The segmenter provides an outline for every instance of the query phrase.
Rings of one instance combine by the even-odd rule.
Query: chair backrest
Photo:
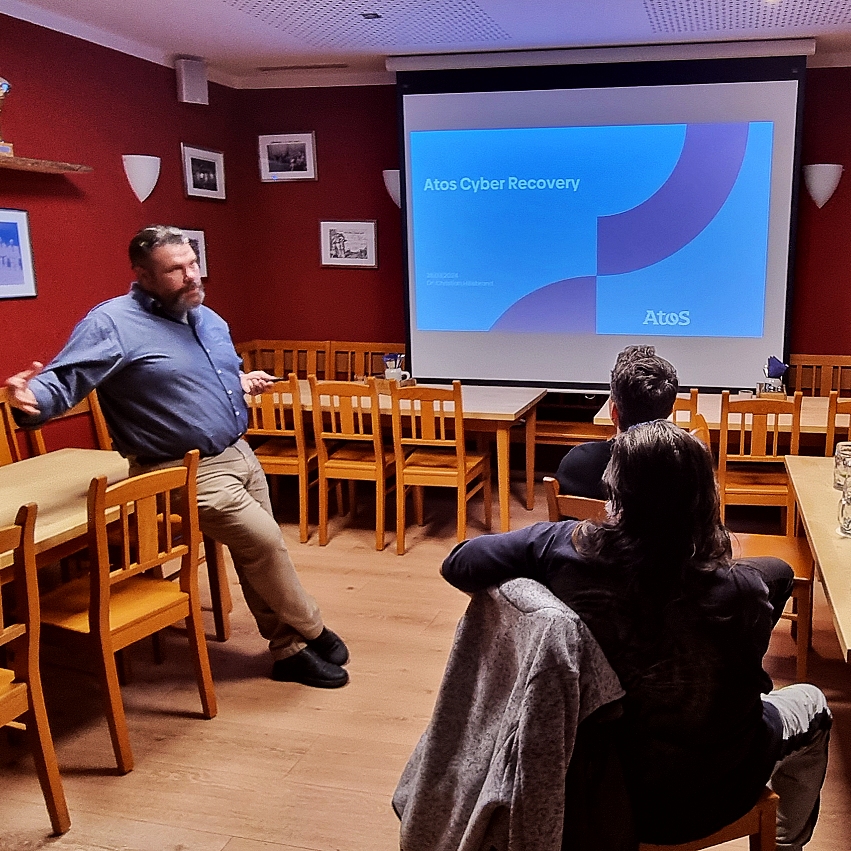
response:
[[[383,448],[378,394],[374,379],[369,378],[366,383],[343,381],[321,381],[311,374],[309,381],[311,389],[312,411],[314,431],[320,465],[328,461],[329,449],[336,441],[372,442],[377,464],[383,457]]]
[[[7,400],[7,388],[0,388],[0,425],[0,467],[22,459],[17,438],[18,430],[13,418],[10,405]]]
[[[109,486],[104,476],[93,479],[88,492],[88,543],[94,562],[91,574],[92,589],[89,621],[91,633],[109,634],[109,601],[111,587],[176,559],[181,559],[180,588],[187,593],[197,580],[198,555],[201,538],[198,522],[197,489],[198,450],[193,450],[185,456],[183,465],[154,471],[130,478]]]
[[[288,376],[291,372],[303,379],[311,374],[325,378],[330,360],[330,341],[286,340],[253,340],[243,343],[237,344],[235,348],[242,358],[245,371],[262,370],[277,376]]]
[[[722,395],[719,449],[719,469],[723,469],[727,462],[780,462],[784,454],[798,454],[799,446],[802,393],[798,390],[791,401],[785,398],[778,400],[757,397],[731,400],[729,391],[724,390]],[[789,434],[789,446],[779,440],[782,434]],[[734,416],[739,422],[730,423]],[[731,443],[736,450],[731,452]]]
[[[458,459],[459,472],[463,473],[466,454],[464,435],[462,393],[460,381],[455,380],[451,389],[417,385],[409,387],[400,387],[396,381],[390,382],[393,425],[394,448],[397,458],[416,447],[440,448],[454,451]]]
[[[698,404],[699,392],[697,388],[692,388],[687,399],[678,395],[675,399],[671,417],[673,422],[689,430],[694,428],[695,417],[698,415]]]
[[[827,428],[825,448],[825,456],[833,455],[837,441],[851,441],[851,403],[851,399],[840,399],[838,391],[832,390],[829,395]],[[838,426],[836,421],[838,416],[848,417],[848,422]]]
[[[305,439],[299,380],[292,372],[288,380],[274,383],[261,394],[246,397],[248,409],[248,435],[294,438],[297,446],[302,449]]]
[[[558,481],[546,475],[543,480],[547,498],[548,512],[548,518],[552,523],[566,519],[589,520],[599,524],[606,518],[606,502],[602,500],[564,494],[560,494]]]
[[[692,436],[700,440],[709,448],[711,448],[711,440],[710,431],[705,417],[701,414],[697,413],[693,418],[689,431]]]
[[[14,583],[0,583],[0,591],[3,587],[14,588],[14,607],[0,604],[0,646],[14,643],[15,651],[12,661],[16,681],[28,682],[30,670],[37,670],[39,647],[39,605],[34,544],[34,529],[38,506],[32,503],[19,508],[14,524],[0,528],[0,553],[14,551],[14,563],[8,570]],[[6,723],[12,718],[0,718],[0,724]]]
[[[819,355],[791,354],[789,364],[789,369],[786,376],[789,391],[801,391],[808,396],[828,396],[832,390],[836,390],[841,398],[851,396],[851,356],[833,355]]]
[[[330,341],[330,364],[325,377],[332,380],[361,380],[367,376],[384,374],[385,366],[383,358],[385,354],[405,354],[405,345],[400,343],[366,342],[350,342]]]
[[[21,460],[22,456],[16,434],[23,431],[26,435],[30,455],[46,455],[47,449],[42,426],[32,429],[20,429],[14,421],[8,401],[8,390],[3,387],[0,391],[0,418],[2,418],[5,441],[0,438],[0,466],[6,463]],[[98,398],[96,390],[92,390],[83,400],[73,407],[49,421],[53,422],[64,419],[88,414],[91,420],[92,431],[95,438],[96,448],[104,450],[112,450],[113,446]]]

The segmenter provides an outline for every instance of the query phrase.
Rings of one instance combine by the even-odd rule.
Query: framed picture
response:
[[[320,228],[321,262],[322,266],[335,266],[369,268],[377,268],[376,235],[376,221],[321,221]]]
[[[207,268],[206,255],[205,236],[203,231],[197,230],[182,229],[189,241],[197,256],[200,269],[201,278],[207,277]]]
[[[194,147],[181,143],[182,160],[186,194],[189,196],[224,200],[226,196],[223,153],[217,151]]]
[[[311,133],[268,135],[258,137],[260,173],[262,182],[278,182],[298,180],[317,180],[315,146],[315,134]]]
[[[0,298],[23,298],[36,296],[36,287],[28,221],[28,215],[26,211],[10,209],[0,209]]]

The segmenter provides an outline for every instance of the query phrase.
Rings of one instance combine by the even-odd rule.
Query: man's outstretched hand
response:
[[[35,396],[29,387],[29,381],[43,370],[43,363],[34,361],[29,368],[7,378],[5,385],[9,392],[9,403],[29,415],[36,415],[40,413]]]

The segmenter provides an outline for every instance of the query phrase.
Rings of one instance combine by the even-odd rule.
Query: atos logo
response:
[[[643,325],[653,325],[657,326],[661,325],[676,326],[674,325],[686,326],[690,324],[690,310],[683,310],[678,312],[656,311],[647,309]]]

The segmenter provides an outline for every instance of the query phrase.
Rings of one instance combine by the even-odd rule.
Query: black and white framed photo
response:
[[[310,133],[267,135],[258,137],[259,147],[259,159],[261,182],[279,182],[299,180],[317,180],[315,133]]]
[[[36,287],[28,221],[28,215],[26,211],[10,209],[0,209],[0,299],[36,297]]]
[[[321,262],[322,266],[335,266],[365,268],[377,268],[376,221],[320,221]]]
[[[196,147],[181,143],[182,160],[186,194],[191,197],[198,197],[225,200],[225,188],[224,159],[222,152]]]
[[[207,278],[207,267],[205,237],[204,231],[199,230],[182,229],[197,256],[200,270],[201,278]]]

